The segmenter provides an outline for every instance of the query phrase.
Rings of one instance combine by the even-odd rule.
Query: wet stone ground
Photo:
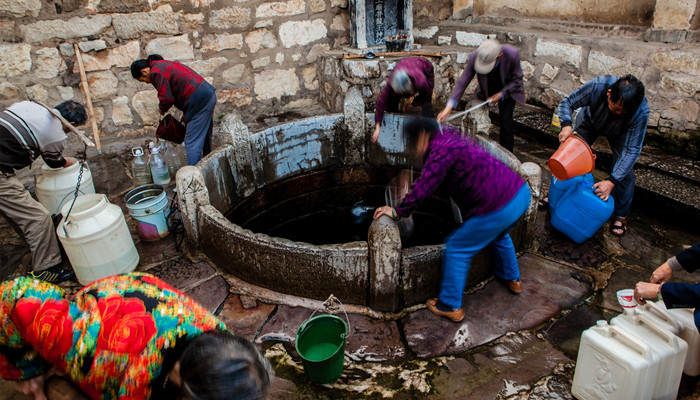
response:
[[[172,235],[156,242],[141,242],[133,230],[134,226],[123,203],[123,196],[130,188],[126,154],[100,156],[90,160],[97,191],[108,194],[110,201],[122,207],[141,258],[138,270],[150,272],[190,295],[220,317],[230,329],[256,343],[274,366],[276,377],[272,386],[271,399],[569,399],[573,398],[570,392],[581,333],[600,319],[609,319],[622,311],[615,298],[616,290],[632,287],[638,280],[647,280],[653,270],[673,254],[700,241],[700,232],[673,225],[666,215],[644,212],[643,204],[635,205],[630,216],[628,234],[621,238],[610,235],[607,224],[592,238],[579,246],[551,227],[547,210],[538,211],[535,246],[519,256],[524,292],[518,296],[513,295],[493,279],[464,294],[465,319],[459,324],[437,317],[421,306],[395,314],[377,314],[363,307],[347,305],[350,331],[345,350],[345,368],[339,380],[331,385],[315,385],[306,378],[294,342],[298,327],[320,306],[319,302],[277,295],[267,290],[251,286],[221,272],[205,258],[189,258],[176,248]],[[7,223],[0,221],[0,280],[27,272],[31,257],[25,244]],[[543,166],[545,193],[550,179],[545,161],[554,151],[520,135],[515,142],[516,154],[522,161],[533,161]],[[700,379],[683,376],[678,399],[694,399],[700,395]],[[25,398],[13,390],[13,383],[0,380],[0,400]],[[679,273],[673,278],[687,282],[700,282],[700,274]],[[72,293],[81,287],[76,281],[62,285]],[[604,177],[605,173],[597,171],[595,176]]]

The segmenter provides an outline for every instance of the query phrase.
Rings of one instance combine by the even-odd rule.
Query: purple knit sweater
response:
[[[402,202],[396,209],[399,216],[407,217],[444,182],[449,193],[459,207],[464,216],[484,215],[499,209],[511,200],[524,183],[520,176],[490,154],[472,139],[462,136],[456,128],[444,127],[441,131],[435,133],[428,146],[426,159],[420,177]]]

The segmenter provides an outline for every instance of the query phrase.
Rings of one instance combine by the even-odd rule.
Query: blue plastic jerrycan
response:
[[[606,202],[596,196],[593,189],[591,188],[592,184],[583,179],[576,184],[571,186],[559,200],[557,206],[551,212],[551,222],[554,227],[561,232],[577,243],[581,243],[592,237],[611,216],[614,210],[614,201],[611,195]]]
[[[593,174],[589,173],[565,180],[559,180],[553,174],[551,177],[548,198],[549,206],[552,210],[557,207],[557,205],[562,196],[572,187],[581,182],[585,182],[590,188],[594,183]]]

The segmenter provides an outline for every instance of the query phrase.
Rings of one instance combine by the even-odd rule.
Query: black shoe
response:
[[[75,277],[74,271],[71,269],[64,269],[61,267],[62,263],[53,267],[51,267],[42,271],[33,271],[29,273],[29,276],[51,283],[56,284],[64,282],[71,279]]]

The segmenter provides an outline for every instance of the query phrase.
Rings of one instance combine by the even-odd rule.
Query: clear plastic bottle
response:
[[[140,147],[132,148],[132,154],[135,156],[131,163],[132,180],[135,187],[141,186],[153,183],[153,181],[148,161],[144,155],[143,149]]]
[[[173,144],[168,147],[165,156],[166,162],[167,162],[171,178],[175,179],[177,171],[184,166],[187,165],[186,160],[183,156],[184,156],[184,152],[182,151],[182,147],[177,144]]]
[[[164,185],[170,183],[170,177],[167,164],[159,152],[160,148],[153,146],[151,149],[151,154],[149,160],[150,165],[151,169],[151,173],[155,184]]]

